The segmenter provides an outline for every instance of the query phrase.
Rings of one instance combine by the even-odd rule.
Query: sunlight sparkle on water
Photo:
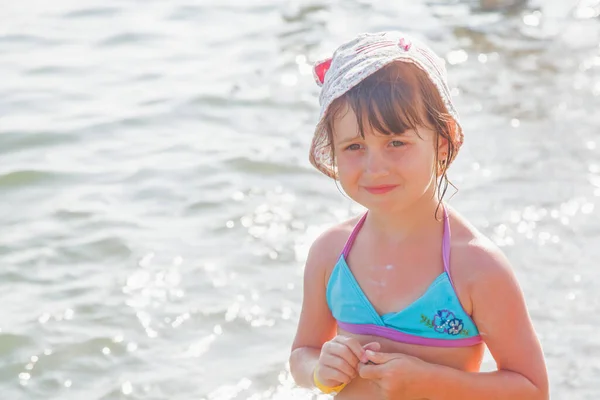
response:
[[[128,395],[132,393],[133,392],[133,388],[131,382],[127,381],[123,383],[121,387],[121,390],[124,395]]]

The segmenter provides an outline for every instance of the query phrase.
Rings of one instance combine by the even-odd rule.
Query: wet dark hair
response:
[[[321,123],[327,135],[327,141],[324,146],[328,149],[333,165],[335,165],[335,150],[333,144],[333,125],[338,116],[347,106],[351,107],[357,117],[360,135],[365,138],[365,128],[370,127],[382,135],[397,135],[412,129],[418,134],[418,128],[426,126],[437,132],[434,143],[435,149],[435,164],[439,173],[439,180],[436,184],[438,199],[438,210],[449,185],[455,187],[447,178],[447,169],[456,156],[462,143],[462,129],[449,113],[436,87],[424,71],[412,63],[402,62],[393,62],[365,79],[342,96],[331,103]],[[446,159],[439,160],[437,154],[440,137],[447,139]]]

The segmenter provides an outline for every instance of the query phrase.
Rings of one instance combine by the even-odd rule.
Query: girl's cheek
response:
[[[351,153],[359,153],[357,152],[353,152],[345,151],[339,154],[338,155],[338,165],[342,165],[349,166],[355,163],[357,156]]]

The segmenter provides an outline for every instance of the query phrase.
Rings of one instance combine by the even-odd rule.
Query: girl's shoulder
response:
[[[350,235],[361,217],[360,215],[346,220],[331,226],[322,232],[313,242],[309,250],[306,265],[306,269],[316,269],[328,276],[331,271],[337,262]]]
[[[470,292],[474,285],[491,279],[506,278],[513,275],[512,268],[503,251],[489,238],[475,227],[463,216],[455,210],[451,210],[449,214],[451,230],[451,247],[450,268],[453,279],[459,283],[462,287]]]

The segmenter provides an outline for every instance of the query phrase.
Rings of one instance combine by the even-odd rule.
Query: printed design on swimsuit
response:
[[[434,316],[433,320],[424,315],[421,315],[421,323],[432,329],[440,333],[446,333],[453,336],[460,335],[465,336],[469,336],[469,331],[465,328],[462,320],[455,317],[455,314],[448,310],[444,309],[442,310],[438,310]]]

